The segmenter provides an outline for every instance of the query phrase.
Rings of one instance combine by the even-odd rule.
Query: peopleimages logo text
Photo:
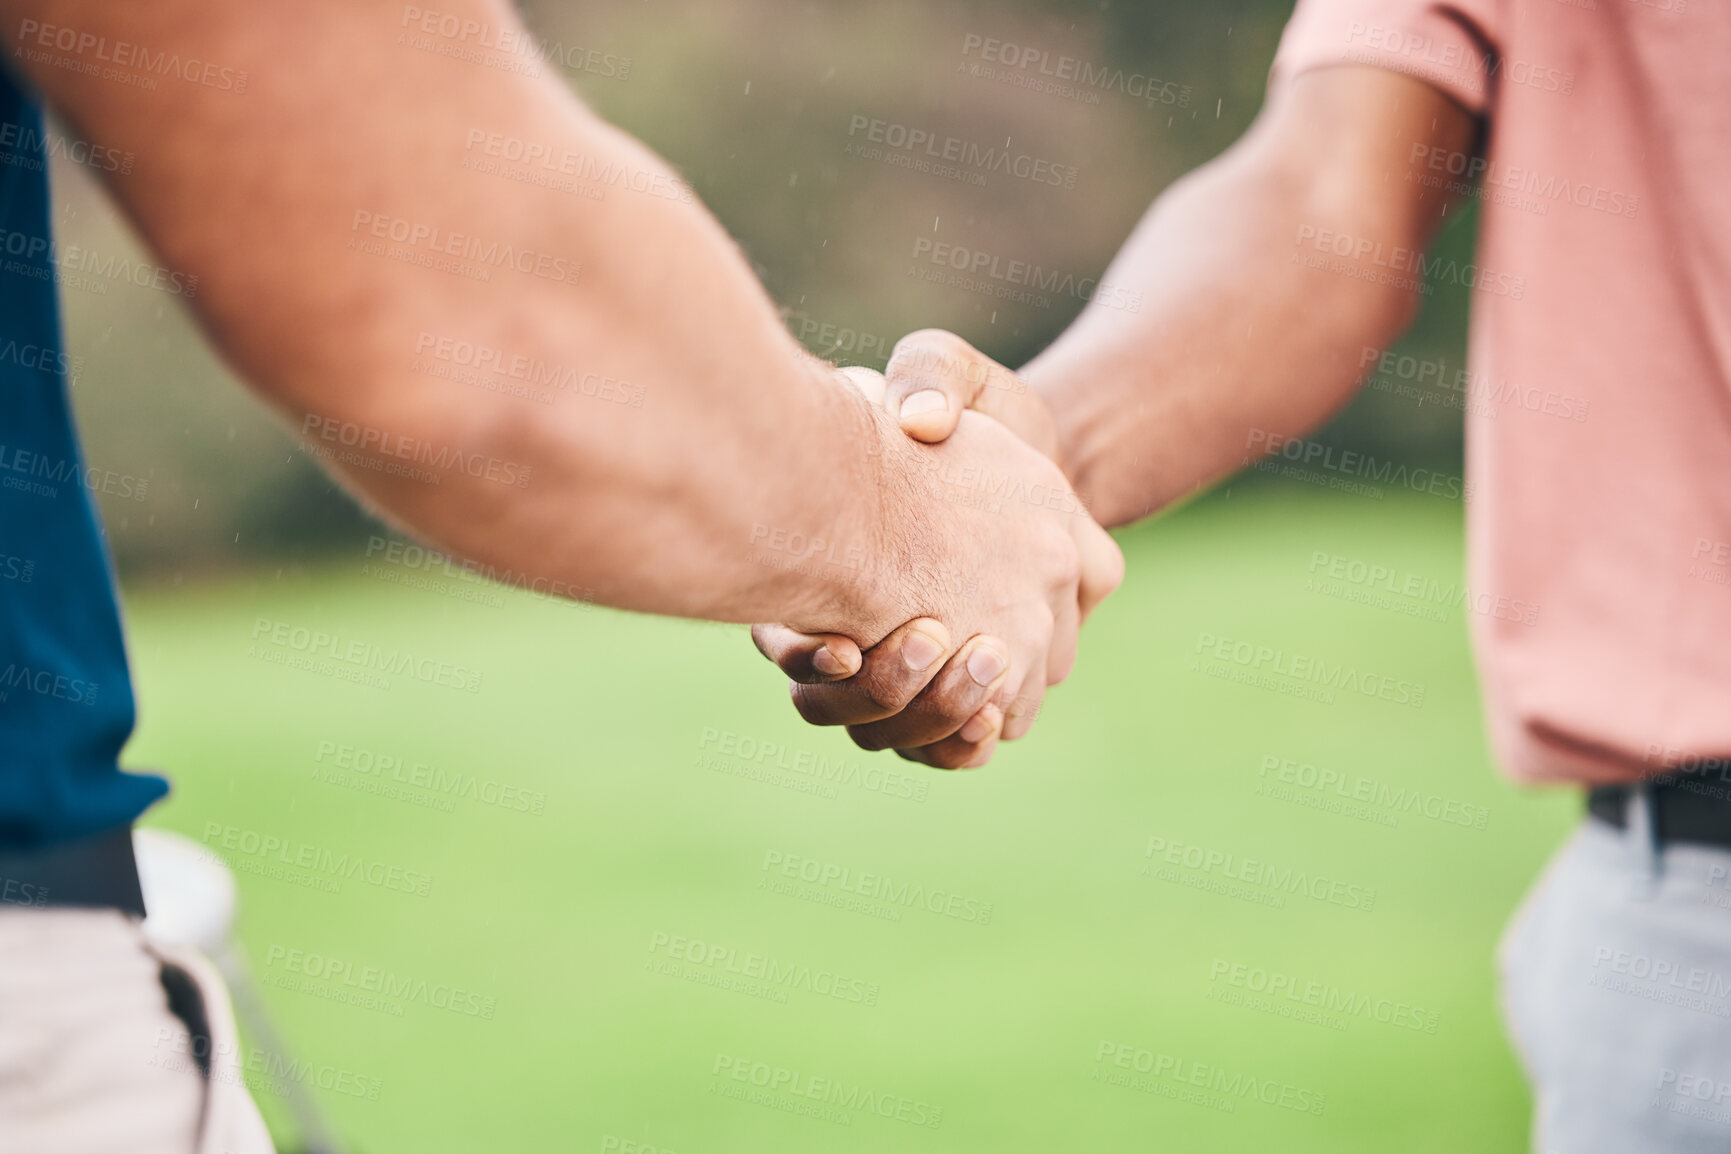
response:
[[[272,944],[266,950],[266,968],[280,967],[283,971],[340,989],[378,995],[405,1003],[416,1003],[470,1017],[492,1020],[496,1009],[496,998],[449,984],[434,982],[415,976],[399,974],[392,970],[370,965],[357,966],[351,959]]]
[[[912,247],[911,259],[951,269],[974,278],[984,277],[989,280],[1044,293],[1071,298],[1130,313],[1140,313],[1143,293],[1088,276],[1079,277],[1072,272],[1045,268],[1034,262],[1018,259],[1003,259],[999,254],[917,236]]]
[[[1316,251],[1353,262],[1360,266],[1367,265],[1412,277],[1414,286],[1429,282],[1458,285],[1470,290],[1518,301],[1524,299],[1526,284],[1525,277],[1495,270],[1473,262],[1464,264],[1447,257],[1428,258],[1423,251],[1398,245],[1386,246],[1379,240],[1304,224],[1299,228],[1294,244],[1302,248],[1307,244]]]
[[[81,29],[23,18],[16,37],[27,46],[14,52],[34,62],[54,61],[44,50],[66,53],[83,63],[68,70],[89,75],[102,75],[106,79],[119,79],[100,66],[110,65],[118,69],[138,69],[148,77],[173,77],[184,82],[240,94],[247,90],[249,72],[165,50],[152,50],[149,46],[124,40],[115,40]]]
[[[379,888],[424,897],[429,895],[432,878],[430,874],[373,858],[357,852],[340,851],[263,832],[211,821],[205,823],[202,840],[207,845],[217,846],[231,853],[263,859],[280,865],[322,874],[341,880],[361,881]]]
[[[1299,895],[1345,908],[1367,911],[1373,910],[1377,891],[1373,888],[1292,867],[1254,858],[1244,858],[1234,853],[1151,835],[1144,855],[1150,863],[1183,869],[1289,895]]]
[[[1473,485],[1460,476],[1420,467],[1412,467],[1355,450],[1340,449],[1315,441],[1253,428],[1247,434],[1246,449],[1260,456],[1266,454],[1304,465],[1310,465],[1367,481],[1453,500],[1471,501]]]
[[[126,257],[107,256],[79,244],[60,245],[51,238],[13,230],[0,229],[0,253],[21,260],[8,262],[7,270],[42,280],[52,279],[51,267],[67,275],[86,273],[111,281],[121,281],[191,299],[196,297],[198,276]]]
[[[1265,1078],[1126,1043],[1103,1040],[1098,1043],[1092,1079],[1139,1090],[1158,1092],[1157,1087],[1168,1081],[1184,1088],[1192,1088],[1217,1095],[1229,1111],[1241,1100],[1253,1100],[1269,1106],[1314,1115],[1324,1113],[1326,1094],[1275,1079]],[[1130,1076],[1130,1072],[1148,1077],[1147,1085]],[[1201,1099],[1195,1104],[1216,1106],[1221,1103]]]
[[[1341,1018],[1355,1017],[1402,1029],[1431,1034],[1437,1033],[1440,1017],[1438,1012],[1409,1004],[1405,1001],[1343,989],[1329,983],[1252,965],[1216,958],[1210,968],[1211,995],[1230,989],[1267,1000],[1276,1007],[1282,1002]],[[1264,1008],[1253,1002],[1249,1008]]]
[[[981,60],[1007,68],[1096,91],[1118,91],[1132,98],[1145,100],[1149,105],[1162,104],[1188,108],[1193,92],[1189,85],[1163,80],[1144,74],[1061,54],[1054,56],[1050,51],[968,32],[964,37],[962,55],[969,58],[977,52]]]
[[[1269,754],[1264,754],[1260,761],[1258,776],[1266,778],[1273,773],[1275,782],[1319,793],[1331,793],[1345,800],[1374,806],[1400,813],[1415,814],[1441,823],[1483,830],[1488,823],[1488,810],[1483,806],[1440,796],[1409,785],[1393,786],[1386,782]]]
[[[726,1078],[768,1091],[817,1102],[842,1110],[855,1110],[912,1125],[935,1129],[942,1125],[943,1107],[901,1095],[881,1092],[857,1083],[812,1074],[740,1056],[717,1053],[711,1072],[715,1078]]]
[[[1313,684],[1325,690],[1337,689],[1416,708],[1423,707],[1426,694],[1425,684],[1360,669],[1342,662],[1331,663],[1324,657],[1289,652],[1281,648],[1200,631],[1193,652],[1195,656],[1230,663],[1253,673],[1288,678],[1295,682]]]
[[[897,881],[886,875],[870,871],[858,871],[850,867],[776,850],[768,850],[760,868],[764,873],[881,902],[893,908],[920,908],[928,912],[982,925],[991,923],[994,904],[945,889],[925,886],[917,882]]]
[[[986,146],[954,136],[944,135],[932,130],[879,119],[855,113],[850,119],[849,138],[862,134],[867,142],[923,155],[934,160],[955,164],[982,172],[996,172],[1037,183],[1070,189],[1075,188],[1079,172],[1076,167],[1014,151],[1007,147]]]
[[[452,258],[476,266],[481,273],[491,268],[502,268],[556,282],[577,283],[581,275],[581,263],[564,257],[498,242],[420,222],[357,208],[352,218],[350,247],[355,247],[356,238],[363,236],[403,246],[403,253]]]
[[[649,954],[736,977],[782,991],[793,990],[866,1006],[875,1006],[880,992],[878,983],[830,970],[781,960],[774,956],[755,952],[742,953],[738,949],[712,941],[656,931],[652,934]]]
[[[412,651],[394,647],[387,649],[372,643],[289,622],[257,617],[251,632],[252,639],[295,652],[342,663],[381,674],[406,676],[422,682],[479,694],[482,684],[481,671],[418,655]]]
[[[57,158],[96,170],[131,175],[136,156],[130,151],[122,153],[112,148],[68,136],[50,129],[40,129],[28,124],[0,122],[0,151],[0,163],[20,163],[29,171],[41,171],[40,156],[45,155],[51,161]]]

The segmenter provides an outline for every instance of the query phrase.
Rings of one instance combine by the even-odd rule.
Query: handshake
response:
[[[1043,400],[1013,373],[946,331],[924,329],[899,341],[882,375],[863,368],[834,369],[837,387],[857,389],[881,467],[875,477],[861,479],[862,499],[878,503],[862,515],[871,529],[845,547],[778,533],[787,547],[767,556],[770,565],[800,568],[838,567],[847,570],[848,632],[820,632],[809,622],[757,625],[752,635],[760,651],[790,677],[793,701],[804,720],[817,725],[845,725],[853,741],[867,750],[894,749],[903,757],[945,769],[983,766],[1002,740],[1016,740],[1032,728],[1047,687],[1065,679],[1074,662],[1080,623],[1123,579],[1123,558],[1115,543],[1089,514],[1060,469],[1056,425]],[[858,526],[861,511],[849,511],[838,523]],[[811,619],[833,618],[835,606],[824,606]]]

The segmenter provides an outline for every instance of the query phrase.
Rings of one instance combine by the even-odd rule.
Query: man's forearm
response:
[[[1301,75],[1234,149],[1175,185],[1151,209],[1102,279],[1115,287],[1109,302],[1094,303],[1063,336],[1022,371],[1045,396],[1057,421],[1062,462],[1089,508],[1104,525],[1124,524],[1153,512],[1244,465],[1271,436],[1294,436],[1316,425],[1352,395],[1366,347],[1382,347],[1410,322],[1418,299],[1412,288],[1365,279],[1383,271],[1402,281],[1417,277],[1416,261],[1442,220],[1445,198],[1422,183],[1414,146],[1469,149],[1473,124],[1463,111],[1420,81],[1373,69],[1342,68]]]
[[[871,452],[883,421],[796,346],[734,245],[659,158],[584,109],[546,65],[539,79],[417,49],[412,7],[342,0],[236,6],[175,0],[135,5],[17,0],[3,5],[15,61],[92,140],[137,154],[133,173],[113,180],[114,192],[167,265],[198,277],[200,317],[224,355],[288,415],[305,440],[392,518],[459,554],[642,610],[742,621],[801,616],[816,628],[862,612],[857,576],[845,568],[754,564],[753,541],[826,539],[877,555],[883,461]],[[168,78],[146,92],[65,66],[93,43],[141,45],[248,73],[244,92]],[[488,0],[456,0],[441,15],[493,26],[496,38],[521,32],[511,7]]]

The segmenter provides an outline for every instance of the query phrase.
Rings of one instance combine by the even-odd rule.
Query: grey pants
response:
[[[1509,925],[1499,949],[1505,1020],[1535,1092],[1534,1154],[1690,1154],[1731,1149],[1731,852],[1689,844],[1654,848],[1648,804],[1638,795],[1625,831],[1589,819],[1553,858]]]

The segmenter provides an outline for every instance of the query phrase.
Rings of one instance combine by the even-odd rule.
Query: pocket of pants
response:
[[[243,1056],[226,988],[214,966],[197,951],[153,945],[152,950],[161,964],[162,983],[169,996],[170,1009],[185,1023],[193,1036],[195,1056],[201,1049],[200,1066],[205,1078],[205,1099],[200,1124],[197,1154],[275,1154],[274,1146],[245,1082]]]

